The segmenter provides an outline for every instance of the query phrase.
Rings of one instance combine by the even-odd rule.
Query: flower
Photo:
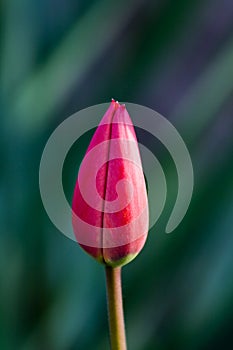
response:
[[[133,259],[141,250],[145,243],[148,231],[148,209],[147,194],[138,145],[133,125],[125,106],[113,100],[110,105],[93,136],[80,167],[75,187],[72,204],[72,222],[74,233],[78,242],[84,250],[101,263],[114,267],[124,265]]]

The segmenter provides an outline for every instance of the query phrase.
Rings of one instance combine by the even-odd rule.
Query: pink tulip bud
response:
[[[110,266],[121,266],[132,260],[141,250],[145,242],[148,231],[148,206],[146,189],[138,145],[133,125],[125,106],[113,100],[100,123],[91,141],[80,167],[74,193],[72,205],[72,221],[74,233],[78,242],[84,250],[100,262]]]

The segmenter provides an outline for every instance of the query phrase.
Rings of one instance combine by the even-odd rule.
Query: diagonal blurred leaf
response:
[[[79,82],[85,75],[92,64],[103,52],[110,43],[115,39],[117,34],[121,31],[142,0],[135,1],[131,0],[127,2],[121,0],[117,2],[110,2],[106,0],[102,0],[95,3],[83,18],[79,20],[57,49],[52,53],[47,62],[39,68],[19,90],[13,102],[13,109],[14,121],[19,127],[32,132],[44,124],[48,122],[48,118],[61,107],[75,83]],[[77,99],[82,97],[77,95]]]
[[[233,37],[209,64],[204,72],[196,82],[190,89],[177,107],[172,116],[180,121],[180,128],[189,141],[190,142],[195,140],[216,115],[216,114],[222,105],[229,97],[233,95]]]

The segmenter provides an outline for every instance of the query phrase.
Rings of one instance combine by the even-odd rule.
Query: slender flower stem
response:
[[[121,267],[114,268],[106,265],[106,272],[107,294],[108,304],[109,324],[110,330],[111,350],[127,350],[126,343],[125,331],[124,322],[123,306],[122,299],[121,274]]]

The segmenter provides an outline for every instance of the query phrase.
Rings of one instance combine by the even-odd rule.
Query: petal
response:
[[[122,264],[122,259],[130,260],[135,257],[142,248],[145,242],[148,230],[148,208],[146,188],[137,141],[133,125],[129,115],[125,107],[121,106],[115,113],[113,118],[112,125],[111,140],[109,154],[109,160],[106,191],[105,197],[107,201],[114,202],[114,210],[118,207],[124,209],[109,212],[110,205],[105,205],[103,222],[105,230],[103,236],[103,251],[104,261],[108,264]]]
[[[85,194],[85,198],[92,195],[92,193],[96,188],[96,182],[90,179],[96,165],[96,164],[88,158],[89,153],[96,148],[94,147],[101,145],[100,154],[96,156],[101,158],[106,163],[108,159],[109,147],[109,142],[111,134],[111,123],[115,110],[118,106],[113,100],[101,121],[93,136],[79,170],[78,178],[76,182],[72,204],[72,222],[74,231],[77,241],[87,252],[96,258],[102,260],[102,236],[103,214],[102,210],[97,210],[99,203],[95,203],[91,205],[84,198],[83,194]],[[104,198],[105,192],[107,173],[107,168],[102,168],[99,173],[98,184],[98,192],[101,197]]]

